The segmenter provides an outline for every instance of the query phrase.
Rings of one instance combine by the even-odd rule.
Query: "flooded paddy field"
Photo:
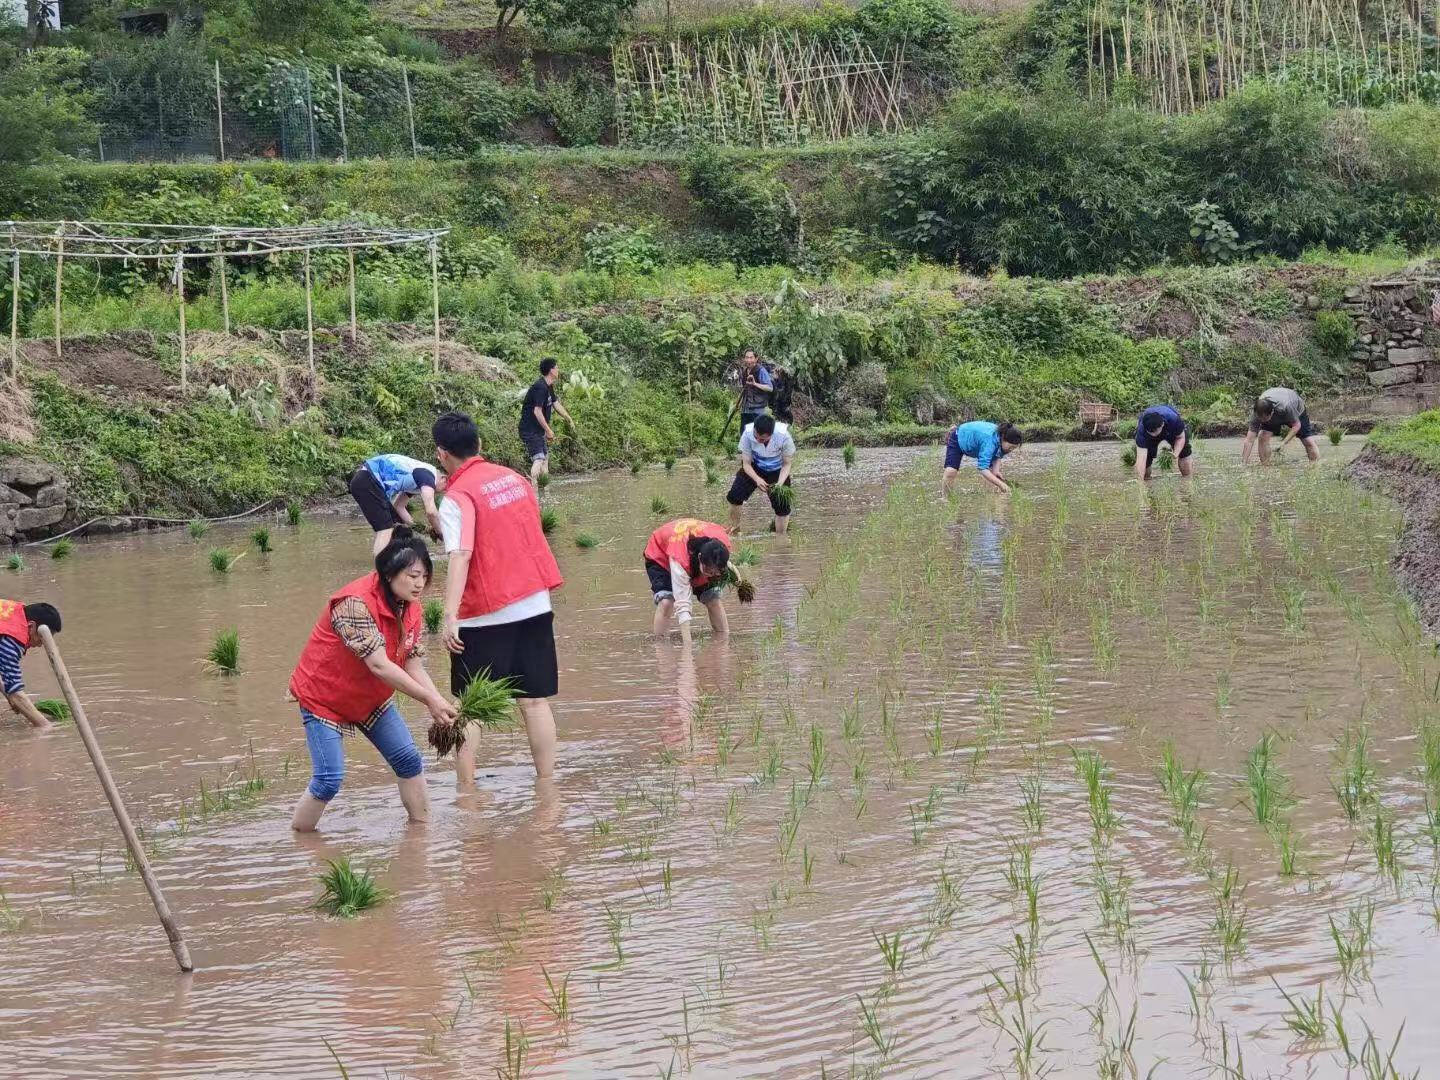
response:
[[[939,500],[937,451],[861,451],[853,472],[834,454],[802,454],[793,536],[750,533],[758,602],[731,610],[731,640],[701,639],[692,659],[649,638],[650,602],[639,555],[660,495],[673,511],[723,519],[722,487],[704,485],[701,465],[555,481],[545,496],[562,518],[552,540],[568,582],[557,596],[561,744],[556,781],[537,785],[522,735],[490,739],[476,792],[457,792],[450,763],[428,764],[433,821],[408,827],[388,771],[362,739],[349,744],[346,782],[315,837],[295,838],[288,812],[309,775],[299,717],[281,694],[325,595],[366,568],[370,536],[351,517],[312,515],[296,530],[272,522],[275,550],[215,573],[208,548],[244,549],[251,525],[81,544],[65,563],[36,557],[0,591],[55,602],[67,617],[60,643],[195,955],[198,971],[178,976],[73,730],[35,737],[9,721],[0,731],[0,851],[3,1071],[20,1076],[580,1077],[1409,1076],[1440,1058],[1437,872],[1440,840],[1440,667],[1385,569],[1400,519],[1388,504],[1336,478],[1352,446],[1325,447],[1322,465],[1240,470],[1234,441],[1201,445],[1193,483],[1164,472],[1147,490],[1130,482],[1117,445],[1025,448],[1006,469],[1021,485],[1008,500],[983,493],[967,468],[954,504]],[[353,920],[328,919],[312,909],[325,858],[370,864],[392,899]],[[241,675],[218,679],[200,662],[216,630],[239,629]],[[55,696],[40,655],[26,662],[31,690]],[[447,663],[437,642],[427,661],[438,677]],[[422,746],[426,718],[403,706]]]

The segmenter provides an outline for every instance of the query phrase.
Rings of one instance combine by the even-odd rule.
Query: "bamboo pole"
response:
[[[344,92],[344,86],[340,66],[338,62],[335,66],[335,74],[337,90],[339,131],[341,140],[341,162],[348,162],[348,139],[346,129],[346,122]]]
[[[221,75],[219,62],[216,58],[214,66],[217,118],[217,132],[218,158],[222,163],[225,159],[225,151]]]
[[[311,256],[310,249],[306,248],[304,252],[303,261],[303,269],[306,304],[307,354],[309,372],[313,383],[315,375],[314,332],[313,305],[313,290],[311,270]]]
[[[412,146],[412,159],[418,159],[418,145],[415,128],[413,103],[407,67],[402,66],[402,75],[406,105],[410,138]]]
[[[18,374],[18,332],[20,277],[20,255],[18,250],[12,252],[12,264],[11,283],[12,295],[10,329],[9,374],[12,378]]]
[[[192,972],[194,968],[188,947],[176,922],[106,763],[103,754],[49,627],[40,625],[38,633],[71,712],[73,719],[131,855],[151,900],[181,972]]]
[[[181,372],[181,388],[183,394],[188,388],[188,353],[184,275],[184,255],[176,257],[175,279],[178,302],[179,345]]]
[[[355,253],[353,247],[347,247],[349,317],[352,346],[358,345],[358,333],[356,295],[356,276]]]
[[[54,336],[55,354],[58,359],[62,356],[62,295],[64,252],[64,224],[63,221],[57,230],[58,239],[54,295]]]
[[[437,375],[440,371],[440,342],[441,338],[438,284],[438,242],[432,239],[430,246],[431,279],[432,289],[432,310],[434,339],[433,344],[433,369]]]
[[[227,263],[217,244],[216,271],[219,279],[222,308],[223,329],[225,334],[229,335],[231,331],[231,326],[228,293],[228,280]]]

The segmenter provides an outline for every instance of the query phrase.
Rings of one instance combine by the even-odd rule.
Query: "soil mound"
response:
[[[1373,490],[1379,491],[1394,499],[1403,509],[1404,525],[1391,566],[1402,586],[1417,604],[1422,625],[1431,637],[1440,635],[1440,527],[1440,474],[1405,456],[1384,453],[1368,445],[1344,471],[1345,477]]]

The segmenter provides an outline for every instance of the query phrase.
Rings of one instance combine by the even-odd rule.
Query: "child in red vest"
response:
[[[664,524],[652,533],[644,551],[645,566],[655,608],[653,631],[657,638],[666,636],[672,611],[678,621],[683,644],[688,648],[692,640],[690,623],[692,597],[706,607],[714,634],[723,636],[728,633],[728,620],[721,598],[721,589],[729,562],[731,539],[726,529],[719,525],[694,519],[678,519]]]
[[[360,730],[383,756],[397,776],[400,796],[412,822],[428,821],[429,809],[422,758],[393,699],[396,689],[425,705],[434,721],[453,723],[457,708],[440,693],[423,666],[420,639],[422,624],[421,598],[433,572],[428,548],[407,527],[397,526],[388,545],[375,558],[376,571],[349,583],[331,597],[310,635],[288,687],[293,698],[298,701],[313,768],[312,778],[294,811],[292,829],[313,832],[329,801],[339,792],[344,773],[344,738]]]
[[[553,775],[557,735],[548,699],[558,693],[558,666],[550,591],[564,583],[542,528],[535,488],[516,472],[481,458],[478,429],[469,416],[453,411],[438,418],[432,427],[437,459],[447,475],[446,495],[439,518],[449,562],[444,601],[443,639],[451,654],[452,692],[459,696],[475,676],[513,680],[538,778]],[[473,783],[479,725],[470,725],[457,756],[457,780],[462,784]]]
[[[24,718],[35,728],[42,730],[52,727],[50,720],[38,710],[25,692],[20,664],[24,653],[38,641],[38,626],[47,626],[53,634],[61,631],[61,620],[58,611],[48,603],[24,605],[17,601],[0,599],[0,686],[12,711]]]

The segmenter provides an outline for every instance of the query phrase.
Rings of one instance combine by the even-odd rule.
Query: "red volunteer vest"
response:
[[[335,592],[315,625],[290,681],[290,691],[304,708],[319,717],[341,723],[363,722],[393,695],[393,689],[376,677],[346,645],[331,625],[331,611],[343,598],[360,597],[384,636],[386,656],[402,668],[418,644],[422,620],[421,603],[407,604],[402,625],[387,604],[379,575],[373,572]]]
[[[458,502],[467,525],[473,524],[473,543],[467,578],[457,618],[469,619],[493,613],[518,600],[563,585],[563,579],[541,526],[538,503],[532,486],[516,472],[476,456],[449,476],[445,496]]]
[[[688,545],[691,539],[699,537],[719,540],[728,551],[733,551],[732,542],[728,531],[720,525],[693,519],[682,518],[666,523],[652,533],[644,552],[644,558],[668,569],[670,561],[678,562],[684,568],[691,569],[691,559]],[[713,584],[716,579],[691,574],[691,589],[699,590]]]
[[[25,615],[23,602],[0,599],[0,634],[14,639],[24,648],[28,648],[30,644],[29,625]]]

